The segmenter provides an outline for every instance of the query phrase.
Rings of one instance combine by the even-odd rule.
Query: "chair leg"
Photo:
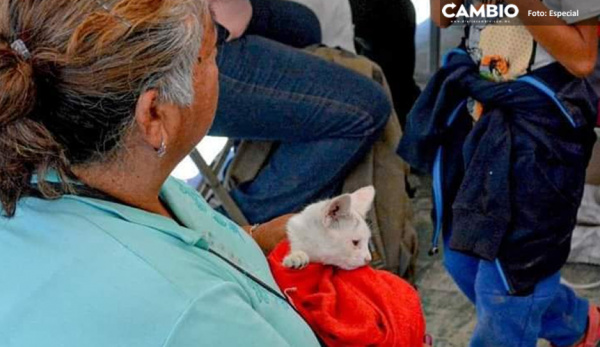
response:
[[[216,196],[222,203],[224,209],[233,220],[240,225],[248,225],[248,222],[242,212],[218,178],[211,167],[206,162],[202,157],[198,150],[194,149],[190,154],[190,157],[200,171],[207,183],[211,188]]]
[[[218,174],[222,170],[223,166],[227,163],[227,159],[230,152],[234,145],[234,140],[229,139],[223,148],[214,160],[210,165],[213,172]],[[197,189],[200,194],[205,197],[210,193],[211,187],[206,180],[202,180]]]

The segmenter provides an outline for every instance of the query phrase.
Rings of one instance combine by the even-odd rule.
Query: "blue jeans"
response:
[[[258,35],[293,47],[302,48],[312,45],[321,43],[322,36],[321,29],[321,25],[318,18],[309,8],[302,4],[286,0],[250,0],[253,8],[253,15],[251,20],[245,33],[247,35]]]
[[[288,46],[301,47],[319,42],[321,33],[318,19],[307,7],[293,2],[280,0],[252,0],[254,15],[245,35],[240,39],[219,45],[217,61],[220,71],[220,91],[218,111],[209,134],[237,139],[271,141],[276,143],[276,148],[271,154],[268,163],[253,181],[243,183],[230,193],[250,223],[261,223],[286,213],[296,212],[308,204],[338,194],[344,178],[371,147],[385,125],[391,112],[391,102],[379,84],[354,72]]]
[[[509,295],[502,278],[501,271],[496,263],[477,259],[444,247],[444,265],[460,289],[476,307],[477,323],[469,346],[476,347],[535,347],[539,337],[561,347],[571,346],[582,338],[587,326],[589,302],[578,297],[571,289],[560,284],[560,274],[558,273],[539,282],[530,296],[517,296]]]
[[[273,141],[277,143],[276,148],[271,154],[268,163],[253,181],[242,184],[230,193],[251,223],[260,223],[286,213],[295,212],[312,202],[338,194],[344,178],[372,146],[386,123],[391,112],[391,102],[380,85],[365,77],[337,65],[268,39],[252,35],[247,35],[239,39],[220,46],[217,61],[220,71],[220,93],[217,114],[210,134],[238,139]]]

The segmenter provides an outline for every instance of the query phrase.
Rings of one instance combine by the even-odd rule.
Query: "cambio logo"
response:
[[[519,10],[517,6],[513,4],[507,5],[502,4],[498,5],[490,4],[478,7],[470,6],[469,10],[463,5],[461,5],[457,13],[451,13],[450,10],[454,10],[457,5],[453,3],[444,6],[441,11],[446,18],[460,18],[458,17],[473,18],[477,17],[484,18],[504,18],[502,17],[515,18],[519,14]]]

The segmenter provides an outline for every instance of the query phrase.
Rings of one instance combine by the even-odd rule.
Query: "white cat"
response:
[[[371,209],[375,194],[373,186],[367,186],[351,194],[345,194],[335,198],[319,202],[308,206],[301,213],[294,216],[287,222],[287,234],[290,245],[290,253],[283,259],[283,266],[290,268],[304,268],[310,261],[335,266],[347,270],[355,269],[369,264],[372,258],[369,249],[369,243],[371,232],[365,220],[367,212]]]

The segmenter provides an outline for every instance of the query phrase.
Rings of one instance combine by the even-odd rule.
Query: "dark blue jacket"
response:
[[[539,280],[555,273],[565,264],[570,248],[570,240],[582,194],[586,169],[595,139],[594,131],[597,97],[585,80],[574,78],[558,63],[536,70],[514,82],[496,83],[481,79],[478,68],[464,50],[456,49],[447,56],[443,67],[432,79],[409,115],[405,134],[397,151],[411,166],[433,173],[435,217],[434,250],[441,230],[449,240],[449,248],[483,259],[495,262],[504,277],[507,290],[514,294],[529,294]],[[474,125],[465,105],[468,96],[484,104],[484,115]]]

